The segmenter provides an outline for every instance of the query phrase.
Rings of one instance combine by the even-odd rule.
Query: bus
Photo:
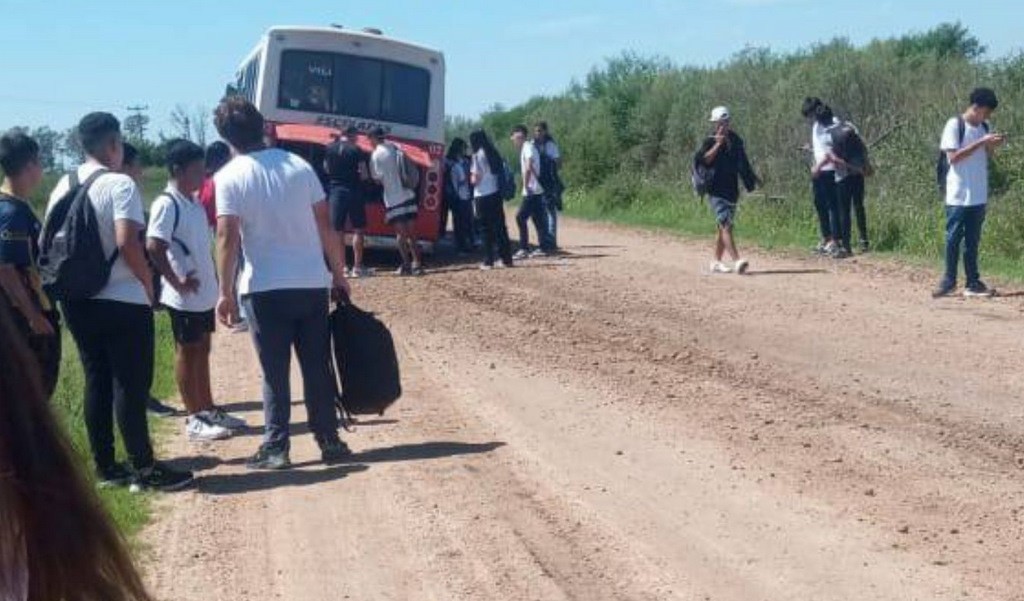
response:
[[[354,30],[335,25],[328,27],[271,27],[239,66],[234,83],[228,86],[228,94],[241,95],[253,103],[267,120],[267,135],[277,146],[303,156],[327,182],[322,166],[326,146],[350,125],[360,130],[356,143],[365,152],[373,151],[365,134],[378,127],[421,169],[417,234],[425,250],[431,251],[444,231],[443,193],[445,125],[445,62],[442,52],[386,36],[379,30],[370,28]],[[395,239],[384,218],[384,208],[379,195],[367,199],[366,247],[396,248]]]

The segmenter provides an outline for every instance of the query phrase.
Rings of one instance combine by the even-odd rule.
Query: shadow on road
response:
[[[791,275],[809,275],[830,273],[825,269],[777,269],[773,270],[747,271],[746,276],[768,276]]]
[[[292,469],[279,471],[252,471],[236,474],[219,474],[201,477],[197,481],[198,491],[211,495],[234,495],[290,487],[305,487],[338,480],[355,473],[363,472],[369,469],[367,465],[352,464],[336,466],[323,466],[317,462],[321,469],[303,469],[306,465],[295,465]]]
[[[474,443],[446,442],[426,442],[378,448],[357,453],[352,456],[352,461],[366,464],[426,460],[466,455],[482,454],[492,452],[506,445],[504,442]]]

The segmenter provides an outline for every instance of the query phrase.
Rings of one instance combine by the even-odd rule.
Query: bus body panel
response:
[[[425,247],[431,248],[443,230],[442,219],[444,162],[444,92],[445,66],[443,54],[435,50],[372,33],[334,28],[272,27],[238,68],[234,91],[252,100],[268,122],[268,133],[277,140],[278,145],[306,158],[322,177],[324,149],[345,127],[354,126],[364,134],[377,127],[383,128],[389,136],[421,169],[421,184],[418,193],[420,209],[415,228]],[[367,202],[367,245],[394,249],[393,230],[385,223],[383,203]],[[376,101],[373,105],[382,113],[388,103],[407,106],[390,110],[407,115],[405,122],[385,119],[380,115],[339,114],[338,105],[354,94],[357,104],[368,96]],[[373,87],[361,86],[347,87],[345,76],[368,66],[380,88],[379,96],[373,97]],[[417,100],[414,94],[403,94],[411,84],[412,90],[426,93],[425,106],[408,105]],[[358,144],[366,152],[373,150],[364,135],[359,135]],[[421,86],[424,77],[430,78],[427,86]]]

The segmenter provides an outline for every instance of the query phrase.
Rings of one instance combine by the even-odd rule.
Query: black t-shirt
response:
[[[729,132],[727,144],[719,152],[710,166],[714,171],[709,187],[710,196],[717,197],[735,203],[739,197],[739,179],[743,180],[745,186],[750,192],[755,188],[757,179],[750,165],[742,138],[734,132]],[[699,151],[699,156],[703,157],[715,144],[715,137],[707,137]]]
[[[338,140],[329,145],[326,150],[326,159],[325,164],[330,188],[343,188],[354,193],[361,189],[360,165],[367,163],[367,156],[355,144]]]

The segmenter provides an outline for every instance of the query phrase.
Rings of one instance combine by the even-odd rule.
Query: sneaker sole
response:
[[[996,294],[991,292],[983,293],[978,293],[967,291],[963,292],[963,298],[993,298]]]
[[[231,431],[229,431],[223,435],[211,436],[206,436],[188,435],[189,442],[197,443],[204,442],[210,442],[221,441],[230,439],[232,435]]]
[[[247,469],[255,471],[279,471],[288,469],[292,467],[291,461],[279,465],[261,464],[246,464]]]
[[[170,485],[158,487],[149,487],[133,484],[129,487],[129,491],[134,494],[140,494],[146,492],[158,492],[167,493],[180,491],[189,487],[195,483],[195,478],[193,477],[181,482]]]

